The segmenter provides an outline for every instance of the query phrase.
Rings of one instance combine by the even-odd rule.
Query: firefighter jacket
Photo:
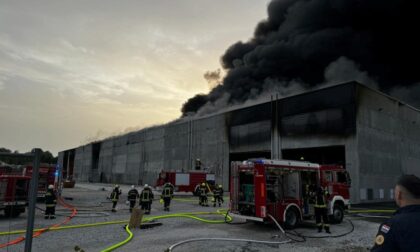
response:
[[[420,245],[419,232],[420,234],[420,205],[408,205],[400,208],[394,213],[393,217],[386,222],[380,225],[375,241],[374,247],[370,250],[373,252],[389,252],[412,251],[419,251]]]
[[[143,189],[140,195],[140,202],[146,203],[147,202],[152,202],[152,201],[154,197],[154,196],[151,189],[150,188],[147,188]]]
[[[56,204],[56,199],[57,199],[54,191],[52,190],[54,189],[48,189],[46,193],[45,194],[45,203],[47,207],[54,207]]]
[[[217,197],[222,197],[224,192],[223,189],[223,188],[218,187],[214,189],[213,192],[214,196]]]
[[[117,202],[119,198],[119,195],[122,193],[120,189],[116,188],[114,188],[114,189],[111,193],[110,197],[113,202]]]
[[[322,187],[318,187],[315,194],[315,203],[314,207],[317,208],[327,208],[327,206],[329,194],[328,190],[324,190]]]
[[[199,188],[200,196],[206,196],[208,191],[207,190],[207,186],[203,186],[201,184]]]
[[[139,193],[137,189],[134,188],[132,189],[128,192],[128,200],[130,201],[134,201],[139,197]]]
[[[165,184],[163,188],[163,189],[161,197],[164,198],[173,198],[173,193],[174,189],[172,185],[170,184]]]

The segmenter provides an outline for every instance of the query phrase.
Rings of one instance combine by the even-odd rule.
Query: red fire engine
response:
[[[31,178],[27,176],[17,175],[5,175],[3,173],[0,177],[0,210],[4,210],[5,215],[9,217],[17,217],[21,213],[25,212],[25,208],[28,202],[28,198],[29,184]]]
[[[163,171],[159,174],[159,178],[157,179],[156,186],[161,186],[167,182],[169,182],[174,185],[176,190],[182,192],[192,192],[195,196],[198,189],[197,189],[200,184],[204,182],[208,184],[209,186],[213,186],[215,182],[215,175],[212,173],[208,173],[204,171],[199,171],[177,172],[173,172]]]
[[[314,214],[313,202],[309,192],[318,186],[328,189],[330,194],[328,208],[329,214],[332,220],[338,223],[342,221],[345,209],[348,209],[350,204],[349,199],[350,178],[345,169],[339,165],[322,165],[306,162],[283,160],[254,159],[242,162],[232,162],[231,171],[231,192],[230,211],[232,216],[240,218],[263,222],[268,221],[268,214],[287,227],[292,228],[296,227],[303,218],[310,217]]]
[[[45,164],[41,164],[39,168],[38,186],[37,197],[38,198],[43,198],[48,188],[48,185],[54,185],[56,188],[56,166],[54,165]],[[33,168],[32,165],[27,165],[23,172],[23,175],[30,177],[32,177],[32,172]]]

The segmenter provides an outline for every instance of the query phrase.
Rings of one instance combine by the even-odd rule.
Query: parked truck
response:
[[[55,165],[45,164],[41,164],[39,168],[38,186],[37,193],[37,198],[39,199],[43,199],[47,190],[49,185],[54,185],[56,189],[59,184],[57,181],[56,167]],[[32,177],[32,172],[33,168],[32,165],[27,165],[24,169],[23,171],[23,175],[30,177]]]
[[[181,192],[191,192],[195,195],[198,195],[198,186],[202,183],[207,183],[210,189],[214,187],[215,181],[215,173],[209,173],[205,171],[190,171],[184,172],[166,171],[162,171],[159,175],[158,180],[157,178],[156,186],[161,186],[168,182],[169,182],[175,186],[175,190]]]
[[[28,203],[28,195],[29,189],[30,177],[21,175],[8,175],[0,174],[0,210],[3,210],[5,215],[9,217],[16,217],[23,213]]]
[[[268,215],[270,215],[279,222],[290,228],[296,227],[303,219],[314,215],[314,203],[308,195],[308,190],[313,190],[319,186],[328,189],[329,193],[328,214],[333,222],[340,223],[343,219],[344,215],[344,211],[350,207],[350,177],[346,170],[340,165],[322,165],[306,162],[286,160],[255,159],[241,162],[232,162],[231,167],[231,190],[230,211],[232,216],[245,219],[261,222],[271,221]]]

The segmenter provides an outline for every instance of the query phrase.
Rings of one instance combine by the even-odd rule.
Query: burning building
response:
[[[142,184],[154,184],[161,170],[175,170],[180,171],[193,170],[195,159],[200,158],[203,168],[215,173],[217,182],[228,188],[230,161],[245,160],[251,158],[264,158],[302,160],[324,164],[342,164],[352,177],[351,202],[391,201],[393,197],[393,188],[396,177],[404,173],[420,175],[420,111],[394,98],[356,82],[350,82],[281,98],[273,96],[267,101],[195,118],[186,118],[164,125],[153,127],[92,143],[59,153],[59,163],[65,171],[72,170],[75,181],[111,183]]]
[[[268,6],[268,17],[257,25],[253,37],[245,42],[240,41],[230,46],[220,59],[226,74],[221,82],[207,94],[199,94],[189,99],[182,107],[183,116],[177,121],[96,142],[61,152],[59,156],[60,164],[68,174],[73,174],[76,180],[108,183],[153,184],[161,170],[192,170],[196,159],[200,159],[204,168],[215,173],[217,182],[228,188],[230,162],[252,158],[264,158],[302,160],[324,164],[342,164],[352,177],[352,202],[388,201],[393,199],[393,186],[397,176],[404,173],[420,174],[420,111],[407,103],[420,108],[420,76],[415,62],[420,58],[420,37],[412,35],[417,28],[417,14],[420,9],[420,2],[404,0],[339,0],[272,0]],[[221,71],[205,73],[206,79],[218,80]],[[248,103],[262,97],[272,97],[263,101]]]

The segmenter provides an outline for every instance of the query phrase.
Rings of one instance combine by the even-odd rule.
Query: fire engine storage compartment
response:
[[[232,190],[231,209],[233,214],[237,214],[243,216],[247,219],[261,222],[272,221],[266,217],[268,213],[281,223],[286,215],[284,223],[287,228],[293,228],[297,226],[301,218],[307,215],[313,215],[313,204],[309,204],[305,209],[303,199],[306,186],[314,186],[319,184],[318,176],[319,168],[317,165],[304,162],[300,162],[300,167],[291,168],[287,166],[275,165],[262,165],[262,169],[257,169],[252,163],[255,161],[246,161],[242,162],[232,162],[232,182],[231,186]],[[257,161],[255,163],[262,163],[263,161]],[[304,168],[302,164],[309,166]],[[260,209],[262,206],[264,210]]]
[[[312,168],[297,170],[288,169],[290,168],[274,166],[265,168],[266,190],[267,197],[266,200],[266,208],[267,213],[273,216],[278,221],[283,222],[283,215],[285,214],[285,219],[284,224],[286,228],[293,228],[297,226],[302,216],[300,215],[308,215],[313,214],[314,211],[313,204],[309,204],[306,209],[302,209],[304,204],[302,200],[304,197],[305,189],[306,185],[313,187],[314,185],[318,184],[317,175],[318,171]],[[284,214],[284,209],[291,204],[295,205],[287,209]]]
[[[0,175],[0,209],[4,211],[5,216],[10,217],[18,217],[21,213],[25,212],[25,208],[27,204],[28,200],[28,193],[29,189],[30,177],[26,176],[18,175]]]

